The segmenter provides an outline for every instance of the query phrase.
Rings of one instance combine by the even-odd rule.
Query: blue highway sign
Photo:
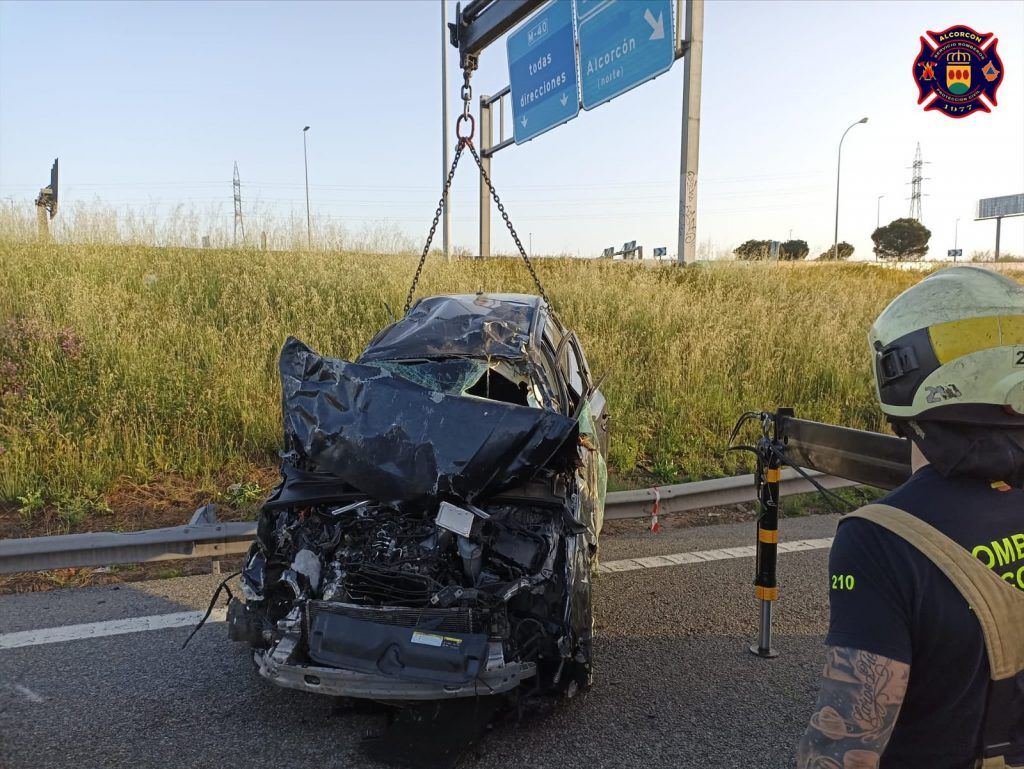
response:
[[[675,37],[672,19],[672,0],[608,0],[603,4],[590,0],[576,0],[582,108],[592,109],[669,70],[675,60]]]
[[[572,4],[570,0],[553,0],[508,37],[507,45],[515,144],[521,144],[548,130],[576,117],[579,112],[578,86]]]
[[[596,11],[606,0],[575,0],[576,14],[578,20],[581,20]]]

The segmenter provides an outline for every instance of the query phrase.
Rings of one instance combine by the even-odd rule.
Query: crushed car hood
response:
[[[421,300],[401,319],[379,332],[359,358],[360,363],[384,360],[423,359],[461,356],[518,359],[525,359],[537,313],[537,298],[525,295],[495,294],[478,294],[432,297]]]
[[[578,423],[557,412],[447,393],[406,379],[381,366],[322,357],[294,337],[287,338],[280,357],[286,462],[305,472],[329,475],[380,502],[397,505],[421,503],[430,499],[458,498],[469,502],[525,482],[541,468],[564,469],[577,461]]]

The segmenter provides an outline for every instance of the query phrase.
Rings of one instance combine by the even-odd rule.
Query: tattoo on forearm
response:
[[[906,690],[910,668],[907,664],[874,654],[844,647],[830,647],[815,712],[800,743],[797,760],[797,769],[876,769],[896,722]]]

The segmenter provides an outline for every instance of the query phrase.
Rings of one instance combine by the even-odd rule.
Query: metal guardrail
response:
[[[245,553],[256,534],[256,522],[217,522],[210,505],[198,510],[188,525],[123,533],[108,532],[61,535],[0,541],[0,574],[196,558],[214,558]],[[649,514],[656,497],[660,500],[659,515],[689,510],[755,501],[754,475],[745,475],[662,487],[608,493],[605,519],[610,520],[642,517]],[[811,484],[791,470],[783,473],[780,494],[793,494],[814,491]],[[810,472],[817,482],[827,489],[855,485],[853,481]]]
[[[608,493],[606,502],[605,519],[611,520],[642,517],[651,513],[651,506],[657,496],[660,500],[659,515],[675,513],[691,510],[756,501],[755,475],[744,475],[658,487],[656,492],[654,488]],[[782,471],[780,486],[780,495],[789,495],[816,491],[814,486],[792,469]],[[857,482],[812,471],[804,471],[825,489],[831,489],[859,485]]]

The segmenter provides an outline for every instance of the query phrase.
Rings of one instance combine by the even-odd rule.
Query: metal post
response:
[[[996,218],[996,231],[995,254],[994,259],[998,261],[1000,254],[1000,244],[1001,228],[1001,224],[1002,216]]]
[[[308,160],[306,134],[311,126],[306,125],[303,129],[304,163],[305,175],[305,187],[306,197],[307,219],[307,247],[311,250],[311,224],[310,211],[309,192],[308,169]]]
[[[756,558],[755,594],[760,603],[760,626],[758,642],[748,647],[752,654],[765,658],[775,658],[779,653],[771,647],[773,602],[778,598],[777,573],[779,483],[781,479],[781,462],[779,457],[782,447],[779,434],[779,426],[784,416],[793,417],[792,409],[779,409],[769,426],[764,423],[762,436],[757,445],[757,475],[759,487]]]
[[[957,257],[956,253],[958,240],[958,224],[961,217],[957,217],[955,221],[954,238],[954,263],[957,263]]]
[[[481,164],[489,178],[491,174],[491,161],[489,151],[493,143],[492,118],[492,107],[489,95],[481,95],[480,100],[480,113],[479,128]],[[491,214],[489,190],[481,173],[480,181],[479,214],[479,259],[491,256],[490,233]]]
[[[441,10],[441,35],[442,125],[441,135],[442,145],[442,170],[441,181],[443,186],[446,181],[449,164],[448,98],[447,57],[448,37],[446,0],[440,0]],[[444,259],[449,261],[451,257],[449,236],[451,219],[450,208],[450,200],[444,202],[442,238]]]
[[[886,196],[884,194],[878,196],[877,200],[876,211],[876,231],[880,226],[880,200]]]
[[[498,99],[499,113],[499,143],[503,143],[505,139],[504,128],[505,121],[504,120],[504,97]]]
[[[45,206],[36,206],[37,213],[38,235],[39,240],[43,242],[49,242],[50,238],[48,221],[48,212]]]
[[[836,193],[835,216],[834,244],[833,259],[838,260],[838,233],[839,211],[840,174],[841,168],[841,153],[842,145],[846,135],[855,125],[867,122],[868,118],[865,117],[851,125],[845,130],[840,140],[837,158],[837,176]]]
[[[686,4],[685,32],[687,49],[684,59],[684,82],[681,136],[681,164],[677,253],[678,262],[683,265],[694,261],[696,249],[696,223],[701,87],[704,0],[689,0]]]
[[[675,9],[675,58],[677,59],[683,56],[685,52],[685,42],[682,35],[683,0],[676,0]]]

